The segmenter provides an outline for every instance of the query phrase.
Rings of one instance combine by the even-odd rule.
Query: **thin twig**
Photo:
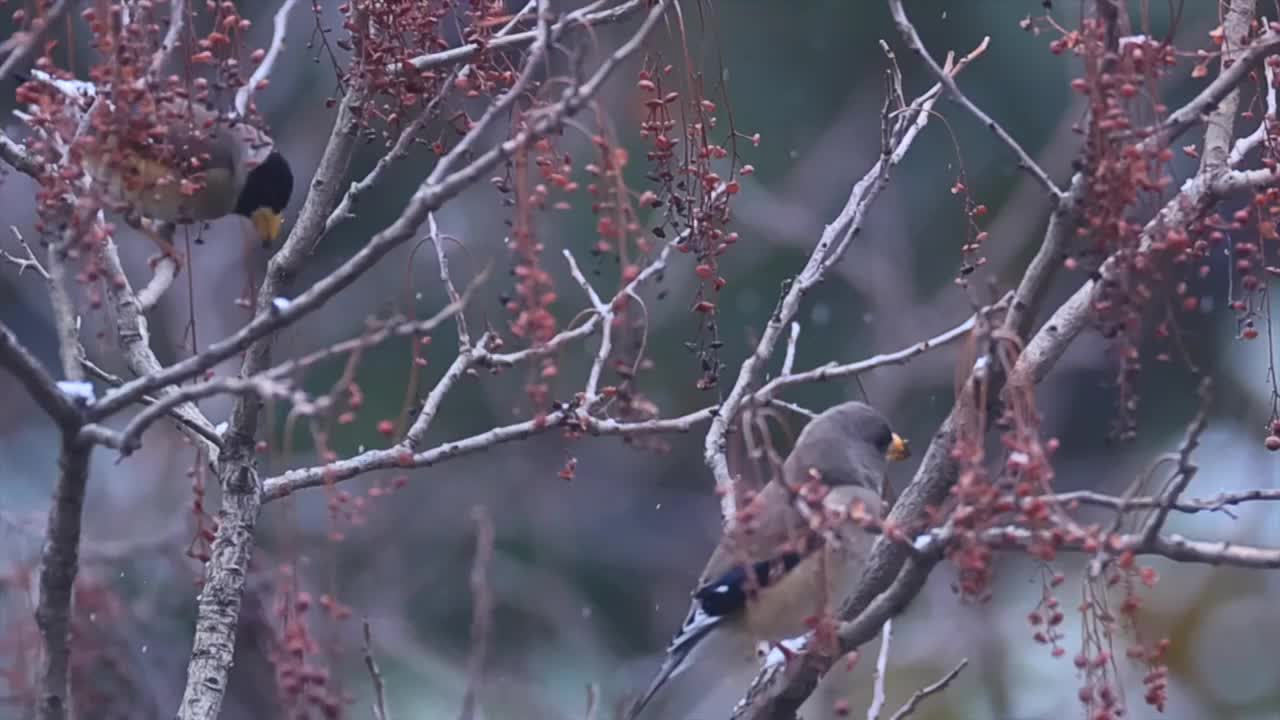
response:
[[[8,79],[21,72],[20,68],[26,65],[43,45],[51,30],[60,24],[73,4],[73,0],[55,0],[54,4],[41,16],[32,19],[32,28],[25,32],[14,33],[4,45],[15,45],[0,66],[0,78]]]
[[[613,303],[606,305],[588,281],[577,264],[571,252],[566,248],[562,252],[570,268],[571,275],[587,296],[596,314],[600,317],[601,333],[600,345],[593,359],[584,391],[584,409],[589,412],[594,407],[598,400],[599,381],[608,357],[612,350],[613,313]]]
[[[379,157],[373,169],[357,182],[353,182],[350,187],[326,218],[321,236],[326,236],[343,222],[356,217],[355,210],[361,198],[379,182],[395,160],[407,155],[410,146],[417,137],[419,132],[436,116],[437,109],[454,87],[455,73],[445,78],[440,89],[420,112],[406,125],[402,128],[391,150]],[[430,214],[427,221],[432,221]]]
[[[1139,533],[1113,535],[1106,539],[1106,545],[1114,554],[1131,553],[1137,556],[1160,556],[1179,562],[1260,569],[1280,569],[1280,548],[1245,545],[1228,540],[1211,541],[1190,539],[1177,534],[1162,534],[1148,540]],[[977,539],[994,550],[1024,550],[1033,543],[1050,541],[1050,530],[1034,531],[1011,525],[989,528],[977,534]],[[944,528],[921,536],[913,542],[914,558],[933,562],[956,535]],[[1085,533],[1069,533],[1059,541],[1054,540],[1057,552],[1093,555],[1097,553],[1097,540]],[[858,635],[865,625],[860,616],[858,621],[841,625],[841,635]]]
[[[711,419],[715,409],[706,408],[677,418],[629,422],[593,418],[561,410],[551,412],[533,419],[493,428],[488,431],[457,440],[447,441],[424,451],[413,452],[401,445],[379,450],[370,450],[353,457],[322,465],[292,470],[264,481],[264,499],[269,502],[289,495],[301,489],[339,482],[374,471],[385,469],[424,468],[465,455],[486,451],[498,445],[524,439],[568,424],[589,434],[604,436],[636,436],[688,432]]]
[[[883,710],[886,699],[885,685],[887,676],[888,662],[892,640],[892,618],[884,623],[881,633],[881,644],[878,654],[873,679],[873,698],[866,715],[867,720],[877,720]]]
[[[287,395],[292,388],[289,378],[332,357],[353,353],[376,345],[389,339],[405,337],[416,338],[429,333],[462,310],[469,298],[469,287],[468,292],[429,318],[422,320],[393,322],[357,338],[342,341],[305,355],[291,359],[248,378],[228,377],[172,388],[164,396],[130,419],[121,434],[125,444],[121,451],[128,455],[139,447],[142,434],[151,424],[174,408],[200,399],[226,393],[239,395],[254,394],[263,399]]]
[[[1188,514],[1223,511],[1228,507],[1254,502],[1280,501],[1280,489],[1252,489],[1236,492],[1225,492],[1211,498],[1180,500],[1166,505],[1162,498],[1151,496],[1122,497],[1090,491],[1074,491],[1034,497],[1034,501],[1065,505],[1076,503],[1109,508],[1121,512],[1166,506],[1176,511]]]
[[[911,51],[915,53],[954,99],[988,129],[1018,157],[1019,165],[1030,174],[1050,196],[1057,200],[1062,198],[1064,193],[1038,164],[1005,129],[968,98],[959,87],[954,78],[936,63],[925,47],[916,29],[907,16],[901,0],[889,0],[889,8],[900,33]]]
[[[538,36],[537,31],[527,31],[502,36],[484,44],[471,43],[435,53],[415,57],[410,61],[416,70],[420,71],[467,62],[482,52],[493,52],[534,42]],[[614,7],[601,11],[596,9],[604,3],[596,2],[564,15],[551,29],[552,40],[556,40],[566,30],[575,26],[589,28],[601,25],[620,22],[646,7],[648,0],[628,0]],[[388,69],[398,73],[402,69],[397,66]]]
[[[380,669],[372,652],[372,638],[370,624],[367,617],[362,620],[363,640],[363,656],[365,665],[372,682],[375,696],[372,710],[375,720],[392,720],[392,716],[387,708],[385,693],[385,685]]]
[[[1200,405],[1185,434],[1184,439],[1177,452],[1177,462],[1175,476],[1160,495],[1160,502],[1153,515],[1139,533],[1147,544],[1154,541],[1164,525],[1172,508],[1195,477],[1199,467],[1192,461],[1192,455],[1199,445],[1201,437],[1208,425],[1208,413],[1211,400],[1212,384],[1207,376],[1201,383],[1199,389]]]
[[[959,675],[968,664],[968,658],[962,660],[953,669],[936,682],[915,692],[902,707],[891,716],[890,720],[904,720],[914,713],[921,702],[928,697],[939,693],[946,689]]]
[[[801,329],[800,323],[793,321],[790,327],[790,334],[784,355],[784,358],[780,372],[781,377],[791,375],[793,370],[797,345]]]
[[[968,336],[976,323],[976,316],[972,316],[960,324],[934,337],[893,352],[881,354],[852,363],[842,364],[830,362],[813,369],[796,373],[785,373],[767,383],[753,394],[754,400],[758,403],[773,399],[782,389],[795,385],[829,380],[856,375],[881,367],[903,364],[924,353]],[[1006,304],[1002,301],[993,307],[1000,308]]]
[[[451,303],[456,303],[460,301],[460,296],[451,278],[447,256],[444,246],[442,237],[439,232],[434,213],[428,213],[428,223],[429,239],[436,254],[440,277]],[[455,316],[460,351],[466,351],[472,345],[467,325],[464,312],[458,312]]]
[[[26,258],[20,258],[0,249],[0,257],[19,268],[17,272],[20,277],[27,268],[32,269],[47,282],[52,279],[16,226],[11,225],[10,229],[19,244],[23,248]]]
[[[283,0],[273,17],[273,32],[270,44],[262,61],[254,70],[244,85],[237,90],[234,100],[234,107],[238,116],[245,117],[247,113],[252,94],[257,91],[257,86],[270,75],[279,55],[284,48],[288,21],[288,15],[298,0]]]
[[[475,506],[472,511],[472,518],[476,526],[476,551],[470,577],[472,600],[471,647],[467,667],[468,680],[458,720],[472,720],[476,717],[480,693],[483,686],[483,674],[491,627],[493,608],[493,599],[487,576],[493,555],[495,532],[492,520],[483,506]]]

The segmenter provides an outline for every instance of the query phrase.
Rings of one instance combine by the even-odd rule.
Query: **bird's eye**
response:
[[[893,442],[894,435],[891,429],[886,425],[881,428],[881,429],[876,438],[876,442],[877,446],[882,452],[887,451]]]

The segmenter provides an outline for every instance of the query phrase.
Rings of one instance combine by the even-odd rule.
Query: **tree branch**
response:
[[[257,86],[268,78],[285,44],[288,16],[298,0],[283,0],[273,17],[273,33],[270,43],[261,63],[254,70],[244,85],[237,90],[234,99],[234,109],[240,117],[246,116],[252,95],[257,90]]]
[[[1049,178],[1047,174],[1007,131],[967,97],[960,89],[953,76],[940,67],[926,49],[916,29],[907,16],[901,0],[889,0],[889,8],[898,29],[909,49],[922,60],[934,76],[946,89],[956,102],[977,119],[1018,157],[1020,167],[1031,175],[1055,201],[1060,201],[1066,194]]]
[[[63,392],[59,389],[56,381],[4,323],[0,321],[0,365],[11,373],[44,411],[51,417],[63,432],[75,432],[82,422],[80,408]]]
[[[270,342],[267,336],[315,310],[373,266],[382,257],[414,236],[429,214],[508,157],[556,129],[594,97],[620,64],[637,51],[666,11],[671,0],[658,0],[633,36],[608,56],[587,82],[571,88],[515,136],[462,165],[482,134],[520,98],[531,81],[531,70],[541,64],[548,49],[546,3],[540,3],[538,44],[531,50],[519,77],[438,163],[391,226],[378,233],[349,260],[282,308],[277,301],[284,283],[296,273],[303,259],[321,236],[327,218],[337,200],[339,182],[313,184],[300,218],[283,247],[272,260],[260,291],[256,318],[234,335],[187,360],[125,386],[105,399],[97,411],[108,415],[137,394],[186,379],[245,349],[240,377],[251,377],[269,366]],[[243,395],[236,401],[226,435],[228,460],[222,469],[223,505],[198,609],[197,628],[179,720],[215,720],[222,701],[231,660],[243,586],[254,542],[254,531],[263,496],[257,470],[252,466],[259,400]],[[343,135],[342,121],[352,113],[351,100],[366,94],[359,88],[343,105],[321,164],[332,163],[341,172],[321,177],[341,177],[350,159],[355,137]]]
[[[41,558],[39,581],[39,599],[34,616],[41,635],[44,653],[40,673],[40,693],[37,717],[41,720],[60,720],[76,716],[71,708],[70,667],[70,630],[75,579],[78,573],[81,521],[91,445],[80,441],[76,434],[64,431],[58,463],[59,473],[52,500]]]
[[[901,708],[891,716],[890,720],[904,720],[914,713],[921,702],[929,696],[942,692],[955,680],[968,664],[968,659],[962,659],[958,665],[936,682],[915,692]]]
[[[954,407],[935,434],[915,477],[894,506],[888,523],[905,528],[926,518],[926,508],[939,506],[953,483],[959,468],[950,453],[960,432],[981,429],[988,409],[975,406],[976,396],[995,397],[1002,384],[1000,375],[984,355],[970,376]],[[844,603],[839,616],[852,619],[842,626],[841,649],[848,651],[873,638],[883,622],[906,605],[922,587],[936,559],[914,557],[898,544],[881,538],[875,544],[857,594]],[[1028,388],[1041,381],[1089,320],[1093,288],[1116,272],[1115,258],[1108,258],[1099,270],[1100,280],[1090,280],[1053,313],[1018,356],[1007,383]],[[1064,202],[1060,204],[1037,256],[1020,283],[1005,326],[1010,329],[1030,328],[1037,306],[1058,262],[1055,258],[1072,232],[1078,201],[1075,188],[1083,188],[1083,173],[1076,173]],[[734,719],[790,718],[811,692],[830,662],[813,656],[787,677],[758,675],[747,697],[735,712]],[[1230,93],[1258,63],[1280,50],[1280,38],[1269,32],[1244,52],[1188,105],[1174,112],[1158,133],[1141,143],[1145,148],[1169,142]],[[1214,178],[1201,174],[1191,178],[1146,228],[1139,253],[1146,251],[1154,228],[1181,226],[1201,213],[1213,199]],[[1192,555],[1203,549],[1180,541],[1176,547]]]
[[[936,89],[923,94],[898,114],[900,133],[892,137],[890,117],[882,119],[884,139],[880,157],[872,167],[853,187],[844,207],[834,221],[827,225],[802,270],[794,277],[767,324],[753,352],[743,361],[734,385],[716,413],[704,442],[704,461],[713,473],[717,494],[720,498],[722,521],[729,524],[735,516],[737,500],[733,479],[729,471],[727,455],[727,434],[765,363],[770,359],[784,330],[793,319],[805,294],[822,281],[828,269],[840,261],[853,239],[861,230],[864,216],[870,205],[887,184],[890,170],[903,156],[921,130],[939,95]],[[953,74],[961,69],[961,65],[952,69]]]

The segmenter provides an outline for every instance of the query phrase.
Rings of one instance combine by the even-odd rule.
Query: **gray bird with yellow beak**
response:
[[[780,478],[767,484],[739,514],[738,523],[721,541],[708,562],[684,625],[668,647],[667,656],[655,679],[626,716],[630,720],[723,720],[747,691],[761,664],[758,652],[761,643],[773,643],[803,635],[812,627],[812,619],[830,610],[856,588],[875,536],[848,515],[857,507],[868,517],[879,518],[888,461],[907,458],[908,446],[879,412],[862,402],[847,402],[822,412],[804,428],[784,464]],[[802,512],[816,487],[827,522],[815,522],[815,512]]]
[[[289,163],[275,148],[271,138],[243,120],[220,115],[206,106],[186,99],[177,98],[123,109],[108,102],[94,104],[88,127],[92,135],[79,144],[83,166],[104,200],[133,219],[182,224],[211,221],[234,214],[248,218],[262,243],[269,244],[278,238],[283,222],[282,213],[292,194],[294,179]],[[97,95],[97,88],[88,82],[55,78],[41,71],[32,71],[31,80],[49,85],[77,102],[86,103]],[[168,242],[154,237],[164,248]]]

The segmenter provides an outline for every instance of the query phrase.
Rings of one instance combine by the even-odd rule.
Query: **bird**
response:
[[[78,123],[88,137],[76,145],[83,167],[97,192],[113,210],[122,210],[131,224],[147,233],[171,255],[173,246],[141,222],[186,224],[211,221],[234,214],[249,219],[265,246],[277,240],[283,224],[283,212],[293,192],[294,178],[290,164],[268,135],[241,118],[220,114],[207,104],[176,96],[159,100],[138,92],[139,102],[94,102],[99,93],[93,83],[56,77],[35,69],[26,79],[52,87],[72,101],[72,107],[95,114]],[[19,112],[24,119],[32,114]]]
[[[851,401],[834,406],[813,418],[800,433],[777,478],[769,482],[737,513],[737,520],[713,552],[694,592],[689,615],[669,645],[664,662],[646,691],[630,706],[626,720],[722,720],[744,695],[761,665],[760,647],[805,635],[820,614],[854,590],[875,537],[859,519],[880,518],[883,489],[889,462],[909,457],[909,443],[896,433],[881,413],[863,402]]]

